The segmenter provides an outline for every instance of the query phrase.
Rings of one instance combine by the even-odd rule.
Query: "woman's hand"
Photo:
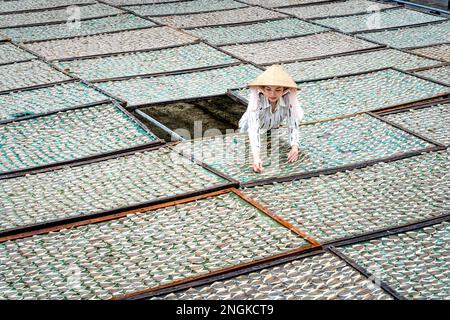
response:
[[[291,148],[290,152],[288,154],[288,163],[295,162],[298,160],[299,149],[297,145],[293,145]]]
[[[255,173],[256,172],[262,172],[264,171],[261,159],[257,158],[259,159],[254,159],[252,166],[252,167]]]

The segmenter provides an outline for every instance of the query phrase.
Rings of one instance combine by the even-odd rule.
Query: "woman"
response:
[[[253,158],[253,162],[252,167],[255,172],[263,172],[263,167],[260,155],[260,130],[267,130],[278,127],[287,118],[289,143],[291,147],[288,157],[288,162],[294,162],[298,160],[299,146],[299,123],[303,117],[304,113],[298,102],[296,90],[298,89],[296,84],[280,65],[273,65],[249,84],[251,93],[247,110],[239,121],[240,132],[248,132]]]

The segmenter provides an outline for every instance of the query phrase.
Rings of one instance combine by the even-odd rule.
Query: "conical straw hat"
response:
[[[281,65],[272,65],[265,71],[255,79],[248,84],[250,86],[278,86],[290,88],[298,88],[297,84],[294,81],[289,75],[282,67]]]

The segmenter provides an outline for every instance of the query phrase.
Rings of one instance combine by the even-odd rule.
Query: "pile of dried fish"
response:
[[[245,0],[241,1],[252,5],[258,5],[272,8],[286,6],[301,4],[305,4],[324,1],[322,0]]]
[[[207,11],[211,11],[237,8],[246,7],[246,5],[242,3],[232,0],[194,0],[190,1],[187,1],[170,3],[152,4],[132,6],[125,7],[129,10],[137,14],[144,16],[161,16],[175,14],[184,14],[200,12]]]
[[[300,105],[305,110],[305,116],[302,122],[308,122],[333,118],[339,116],[363,112],[428,98],[443,94],[449,92],[449,88],[445,86],[429,81],[398,71],[389,69],[333,79],[305,82],[299,84],[301,90],[298,91],[298,98]],[[249,95],[249,89],[232,90],[232,94],[247,102]]]
[[[134,5],[141,4],[163,3],[170,2],[175,2],[186,1],[184,0],[103,0],[103,2],[113,5],[120,6]]]
[[[68,6],[73,5],[92,4],[97,1],[91,0],[22,0],[18,1],[0,1],[0,12],[3,13],[9,12],[12,13],[18,11],[29,10],[44,9],[48,9],[54,7]]]
[[[450,299],[450,266],[448,255],[450,248],[449,236],[450,226],[449,221],[438,224],[414,231],[407,232],[341,248],[339,250],[369,271],[376,277],[384,281],[401,295],[409,299],[422,299],[445,300]]]
[[[349,237],[387,228],[416,222],[424,219],[437,217],[448,212],[448,195],[450,191],[449,180],[446,176],[450,159],[450,151],[428,153],[387,163],[380,163],[366,168],[283,183],[248,188],[243,191],[298,228],[304,231],[322,243]]]
[[[329,253],[326,253],[301,259],[278,266],[229,279],[225,281],[217,281],[210,285],[201,286],[159,297],[153,299],[166,299],[199,300],[211,299],[218,300],[242,299],[259,300],[338,300],[388,300],[392,299],[381,288],[374,286],[371,282],[340,259]]]
[[[293,15],[303,19],[309,19],[323,17],[334,16],[347,15],[359,13],[364,13],[369,11],[378,10],[397,7],[396,5],[387,4],[364,0],[350,0],[346,1],[338,2],[333,2],[329,4],[321,4],[305,6],[293,7],[286,8],[280,9],[280,11]]]
[[[71,79],[72,78],[53,68],[46,63],[39,60],[34,60],[27,62],[21,62],[0,66],[0,90],[3,91],[23,88],[37,85],[54,83]]]
[[[196,38],[168,27],[155,27],[141,30],[133,30],[120,32],[68,39],[54,40],[42,42],[25,44],[27,48],[39,54],[48,60],[87,56],[89,55],[118,53],[126,51],[132,51],[186,44],[193,42]]]
[[[152,20],[164,24],[179,28],[183,28],[205,26],[223,24],[239,23],[253,21],[262,21],[264,20],[282,17],[286,17],[286,15],[284,14],[258,7],[246,7],[246,8],[227,10],[226,11],[202,13],[185,15],[177,15],[161,17],[152,17]]]
[[[36,118],[0,125],[0,134],[2,146],[0,150],[0,173],[56,163],[61,161],[70,160],[123,149],[150,143],[156,140],[155,136],[149,134],[135,122],[114,105],[110,104],[105,104],[82,109],[76,109]]]
[[[407,27],[391,30],[380,31],[358,34],[358,37],[361,38],[382,43],[395,48],[404,48],[420,46],[426,46],[450,42],[450,20],[442,23],[433,23],[425,26]]]
[[[268,218],[255,208],[243,201],[233,193],[227,194],[151,211],[126,216],[122,218],[17,240],[0,243],[0,259],[2,266],[0,273],[0,299],[105,299],[168,283],[188,277],[203,274],[285,252],[308,244],[305,241]]]
[[[165,147],[154,151],[144,152],[84,165],[65,168],[50,172],[29,175],[12,179],[0,180],[0,205],[2,209],[0,224],[2,230],[92,213],[138,204],[161,198],[200,190],[228,182]]]
[[[6,44],[0,44],[0,64],[10,63],[13,62],[26,60],[30,60],[36,58],[35,56],[28,52],[17,47],[12,44],[8,43],[4,43]]]
[[[395,67],[404,70],[408,70],[436,65],[442,63],[439,61],[425,58],[412,54],[407,53],[394,49],[383,49],[370,52],[357,53],[349,55],[330,57],[316,60],[288,63],[284,65],[284,69],[297,81],[303,81],[331,77],[360,72],[367,72],[378,69],[390,67]]]
[[[258,22],[253,24],[249,24],[241,26],[219,27],[210,27],[188,30],[188,32],[200,38],[206,39],[209,42],[218,45],[240,43],[269,40],[277,38],[311,34],[329,29],[293,18],[279,20]]]
[[[177,150],[190,154],[226,174],[242,182],[246,182],[269,178],[285,176],[338,167],[400,154],[407,152],[422,150],[433,145],[368,115],[363,115],[314,124],[300,127],[299,160],[294,163],[287,163],[287,154],[289,150],[287,135],[287,129],[273,129],[269,138],[261,134],[261,156],[265,169],[263,173],[253,173],[251,166],[252,160],[249,142],[247,134],[231,134],[198,140],[182,142],[176,146]]]
[[[42,88],[24,91],[16,91],[0,95],[0,120],[8,120],[22,117],[22,116],[38,114],[69,108],[110,99],[109,97],[92,88],[81,82],[70,82],[46,87]]]
[[[70,23],[52,24],[40,26],[8,28],[2,30],[3,33],[15,41],[19,42],[43,40],[57,39],[59,38],[83,36],[103,33],[137,28],[141,28],[154,26],[154,23],[131,14],[122,14],[115,16],[82,21],[79,24],[75,22],[71,24]]]
[[[433,59],[439,59],[443,61],[450,62],[450,43],[446,44],[442,44],[431,46],[409,50],[410,52],[423,55]]]
[[[239,61],[207,45],[200,43],[174,48],[158,50],[147,52],[130,53],[122,55],[76,60],[58,63],[57,65],[63,69],[85,80],[93,80],[157,73],[206,67],[237,62]]]
[[[449,125],[450,121],[450,103],[438,104],[431,107],[420,109],[413,109],[403,112],[385,116],[386,119],[399,124],[408,129],[421,134],[429,138],[446,145],[450,145],[450,129]]]
[[[442,66],[429,69],[421,71],[415,72],[417,74],[428,78],[437,81],[439,81],[446,84],[450,86],[450,65],[445,65],[447,66]]]
[[[129,105],[134,105],[176,100],[178,99],[199,98],[214,95],[220,95],[225,93],[228,88],[245,85],[262,72],[252,65],[239,65],[237,66],[226,67],[205,71],[192,72],[174,75],[141,78],[137,77],[132,79],[119,81],[112,81],[97,83],[96,86],[128,102]]]
[[[359,39],[332,31],[283,40],[272,41],[261,43],[224,46],[223,48],[227,51],[245,60],[260,64],[267,64],[280,62],[288,60],[296,60],[316,57],[353,51],[378,47],[378,45]]]
[[[33,12],[2,15],[2,19],[0,21],[0,27],[11,27],[30,24],[56,22],[67,21],[70,15],[70,12],[67,8],[54,10]],[[91,4],[93,5],[78,6],[80,18],[85,19],[118,14],[122,12],[122,10],[103,4]]]
[[[437,16],[416,11],[404,8],[394,9],[373,13],[369,13],[344,17],[328,18],[315,20],[315,22],[328,27],[337,29],[343,32],[355,32],[373,30],[386,28],[397,27],[432,22],[436,21],[449,20],[446,18]]]

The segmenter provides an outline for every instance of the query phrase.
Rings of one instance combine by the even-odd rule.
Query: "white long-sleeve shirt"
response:
[[[299,122],[300,120],[293,117],[291,108],[289,106],[289,101],[288,94],[283,95],[278,101],[275,111],[273,112],[269,101],[261,91],[258,95],[258,105],[256,111],[251,111],[247,110],[239,121],[240,132],[248,132],[252,151],[254,157],[258,155],[261,147],[260,142],[260,135],[262,130],[268,130],[280,126],[286,118],[287,121],[288,129],[288,138],[290,146],[296,145],[299,146]]]

